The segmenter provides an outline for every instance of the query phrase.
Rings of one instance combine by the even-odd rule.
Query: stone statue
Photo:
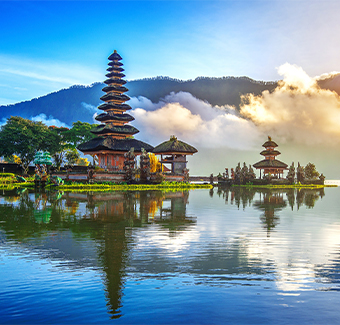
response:
[[[291,184],[294,183],[295,177],[295,171],[294,162],[292,162],[292,164],[289,168],[289,169],[288,173],[287,178]]]
[[[125,161],[124,162],[125,180],[128,182],[130,182],[134,180],[135,172],[135,159],[134,148],[132,147],[128,152],[124,154]]]
[[[298,161],[297,174],[297,181],[299,182],[303,182],[305,178],[305,174],[304,169],[300,164]]]
[[[145,149],[143,147],[142,149],[142,153],[140,157],[140,181],[142,182],[146,182],[150,180],[150,168],[151,170],[150,163],[150,158]]]
[[[212,173],[209,178],[210,180],[210,184],[213,185],[214,183],[214,177]]]
[[[229,175],[228,168],[225,168],[225,179],[228,180],[229,179]]]
[[[248,174],[248,180],[252,180],[256,178],[256,175],[251,165],[249,165]]]

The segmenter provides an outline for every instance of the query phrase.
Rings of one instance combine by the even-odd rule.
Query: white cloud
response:
[[[139,137],[143,137],[143,140],[157,144],[164,140],[169,139],[170,135],[175,135],[181,140],[189,143],[195,146],[210,148],[215,148],[219,147],[241,149],[250,149],[255,147],[260,135],[257,129],[253,123],[237,115],[234,109],[228,106],[221,107],[213,106],[208,103],[193,97],[190,93],[180,92],[178,93],[172,93],[156,104],[151,103],[148,99],[141,97],[133,99],[133,106],[136,107],[131,113],[137,120],[133,123],[140,131]]]
[[[284,77],[277,87],[272,93],[265,91],[259,96],[255,96],[251,94],[243,96],[243,104],[241,107],[241,114],[255,123],[262,132],[266,132],[282,142],[292,142],[296,144],[338,144],[340,141],[340,98],[338,94],[330,90],[322,89],[318,86],[316,78],[309,77],[300,67],[286,63],[278,69],[279,74]]]
[[[39,121],[43,123],[48,126],[52,126],[53,125],[57,127],[64,127],[71,128],[70,126],[64,123],[57,119],[53,118],[54,117],[50,115],[47,119],[47,116],[44,114],[42,113],[38,115],[30,118],[33,121],[37,122]]]
[[[83,107],[89,111],[91,113],[93,113],[92,120],[93,118],[93,123],[98,123],[96,124],[100,123],[95,119],[98,114],[100,114],[100,110],[95,106],[84,102],[81,102],[82,107]]]

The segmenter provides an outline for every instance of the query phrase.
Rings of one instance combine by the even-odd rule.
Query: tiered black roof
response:
[[[97,126],[95,129],[91,130],[92,133],[97,134],[103,134],[101,135],[116,133],[114,134],[129,135],[133,135],[139,132],[139,130],[134,127],[130,125],[116,125],[112,123],[108,123],[106,124],[102,124]]]
[[[122,85],[126,84],[126,81],[121,79],[108,79],[104,81],[105,84],[112,85],[110,84],[118,85]]]
[[[77,147],[83,152],[95,152],[100,150],[121,151],[125,152],[134,147],[135,152],[141,152],[142,147],[143,148],[148,151],[152,151],[153,147],[145,143],[130,137],[140,131],[133,126],[125,124],[135,119],[130,115],[124,112],[132,108],[128,105],[124,103],[130,99],[126,94],[123,94],[129,90],[125,87],[126,81],[122,79],[125,75],[121,72],[125,70],[122,68],[123,64],[118,61],[122,60],[121,56],[115,50],[109,57],[110,62],[108,63],[109,68],[106,70],[110,72],[105,75],[109,78],[103,82],[108,85],[102,89],[106,94],[99,98],[106,102],[97,107],[105,112],[96,116],[96,120],[104,123],[97,126],[91,132],[98,136],[97,137]],[[117,136],[126,137],[122,139],[116,139]],[[113,109],[115,113],[112,112]]]
[[[111,67],[107,68],[107,71],[112,72],[113,71],[117,71],[121,72],[125,70],[124,69],[120,67]]]
[[[107,86],[102,89],[102,91],[106,92],[110,92],[111,91],[123,93],[123,92],[127,92],[128,90],[127,88],[119,85],[120,86]]]
[[[124,102],[130,99],[129,97],[123,94],[122,95],[115,93],[113,93],[109,92],[101,97],[100,99],[104,101],[109,101],[114,100]]]
[[[109,103],[105,103],[98,106],[98,109],[104,110],[106,110],[104,111],[113,109],[118,110],[124,111],[132,109],[131,108],[129,105],[125,104],[119,104]]]
[[[133,119],[135,118],[128,114],[111,114],[104,113],[97,115],[95,119],[98,121],[102,122],[115,120],[118,121],[124,121],[129,122],[135,120]]]
[[[274,168],[281,169],[285,169],[289,166],[288,165],[274,158],[277,156],[281,154],[278,150],[272,149],[278,147],[278,145],[273,141],[272,140],[270,136],[268,136],[268,139],[262,146],[266,148],[266,150],[263,150],[260,154],[266,157],[266,159],[260,161],[252,165],[256,168],[267,169]]]
[[[149,152],[152,152],[153,148],[152,146],[146,143],[133,138],[119,139],[114,139],[111,137],[97,137],[93,139],[78,146],[78,149],[84,153],[89,152],[93,152],[101,150],[118,151],[125,152],[129,151],[133,147],[135,152],[140,153],[142,150],[142,148]]]

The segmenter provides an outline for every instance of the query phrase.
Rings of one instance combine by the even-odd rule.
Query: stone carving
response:
[[[298,161],[297,174],[297,181],[299,182],[303,182],[305,178],[305,174],[303,166],[302,167]]]
[[[124,162],[125,179],[127,182],[131,182],[134,180],[135,172],[135,159],[134,148],[132,147],[128,152],[124,154],[125,161]]]
[[[295,177],[295,171],[294,162],[292,162],[292,164],[289,168],[288,174],[287,175],[287,179],[288,179],[290,183],[294,183]]]
[[[150,158],[149,156],[144,148],[142,148],[142,153],[140,157],[140,181],[144,183],[149,181],[150,179],[150,168],[151,170],[150,163]]]

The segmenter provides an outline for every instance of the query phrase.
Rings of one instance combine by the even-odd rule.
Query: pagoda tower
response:
[[[132,108],[124,102],[130,99],[125,93],[129,90],[124,86],[127,82],[123,79],[125,76],[122,72],[124,71],[121,57],[116,50],[107,58],[110,60],[106,76],[109,78],[103,82],[107,85],[102,89],[106,94],[99,98],[105,102],[97,108],[104,111],[96,117],[96,121],[102,122],[98,126],[90,131],[97,136],[93,139],[78,146],[78,149],[85,154],[89,154],[93,156],[97,156],[100,167],[111,170],[123,170],[124,162],[124,154],[133,148],[136,155],[141,154],[142,148],[148,151],[152,151],[154,147],[132,137],[140,131],[127,123],[135,120],[131,115],[124,113]]]
[[[275,149],[275,148],[279,146],[273,141],[272,140],[270,136],[268,136],[268,141],[266,141],[262,146],[267,150],[263,150],[260,154],[264,156],[266,158],[265,159],[258,162],[253,165],[254,168],[259,169],[260,169],[260,179],[261,177],[261,170],[264,170],[263,174],[265,175],[270,173],[272,176],[281,178],[281,173],[283,176],[283,171],[287,169],[288,165],[276,159],[277,156],[281,154],[280,152]]]

